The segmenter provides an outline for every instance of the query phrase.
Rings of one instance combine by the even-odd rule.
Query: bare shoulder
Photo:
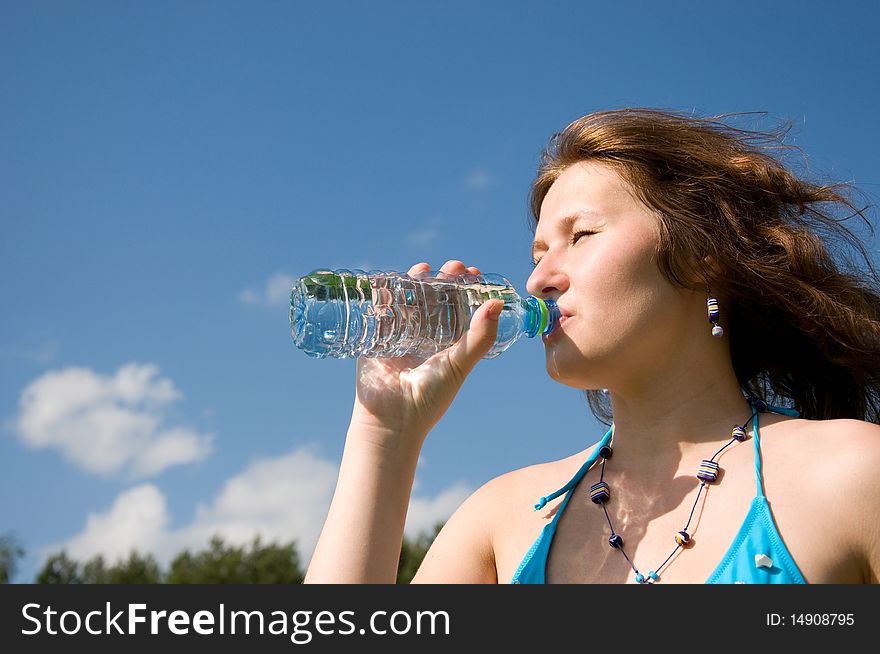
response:
[[[542,497],[551,493],[568,481],[585,459],[586,454],[581,452],[559,460],[534,464],[501,474],[484,483],[467,498],[456,513],[463,517],[471,516],[468,522],[479,522],[494,546],[522,522],[535,522],[537,513],[534,506]],[[550,510],[555,502],[546,507]]]
[[[503,582],[509,580],[545,525],[551,522],[565,495],[560,495],[538,510],[537,506],[542,498],[548,496],[569,482],[588,457],[592,447],[558,460],[535,464],[508,472],[497,477],[486,484],[484,491],[487,504],[493,507],[489,533],[498,579]]]
[[[765,459],[765,476],[771,501],[774,496],[770,484],[774,482],[782,500],[787,496],[797,500],[799,507],[808,506],[811,510],[799,512],[814,529],[833,534],[838,549],[848,551],[859,561],[858,566],[865,581],[877,584],[880,571],[880,477],[876,474],[880,466],[880,425],[853,419],[834,419],[830,420],[782,420],[767,427],[767,438],[762,438],[761,448]]]
[[[834,419],[830,420],[799,420],[791,421],[792,439],[788,446],[802,450],[805,454],[835,475],[843,475],[856,481],[866,481],[863,472],[876,471],[876,467],[880,460],[880,425],[864,421],[851,419]],[[870,477],[877,477],[875,473]]]
[[[481,490],[487,500],[501,510],[496,512],[498,527],[511,524],[510,520],[519,518],[523,516],[531,518],[536,514],[535,505],[544,497],[559,489],[570,480],[587,458],[592,447],[559,460],[534,464],[507,472],[489,481]],[[551,502],[546,507],[551,510],[559,502]]]
[[[848,503],[861,504],[868,499],[863,495],[880,486],[880,478],[876,474],[880,461],[880,425],[859,420],[849,419],[815,420],[792,419],[776,422],[767,428],[767,437],[762,436],[761,450],[777,459],[775,469],[786,468],[804,483],[816,487],[818,482],[827,482],[834,485],[823,487],[822,494],[833,496],[836,490],[845,495]]]
[[[511,576],[517,564],[516,557],[523,555],[541,528],[542,521],[552,514],[557,501],[538,512],[533,506],[541,496],[550,493],[566,483],[583,461],[585,454],[579,453],[560,460],[532,465],[501,474],[486,482],[470,495],[452,515],[438,534],[413,580],[414,583],[503,583]]]
[[[877,473],[880,468],[880,425],[858,420],[824,420],[828,445],[835,448],[833,472],[837,478],[840,490],[837,496],[837,504],[844,519],[853,526],[851,531],[853,547],[861,562],[864,583],[880,584],[880,477]]]
[[[765,442],[769,447],[784,452],[786,456],[795,456],[798,461],[806,459],[818,460],[823,466],[830,465],[834,467],[850,465],[860,466],[863,462],[876,462],[880,454],[880,425],[864,421],[850,419],[812,420],[788,418],[775,421],[761,428],[763,450]]]

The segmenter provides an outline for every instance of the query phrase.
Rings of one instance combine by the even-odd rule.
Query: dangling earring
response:
[[[711,332],[712,336],[720,338],[724,333],[723,328],[718,324],[719,312],[718,300],[712,296],[709,288],[707,286],[707,299],[708,319],[713,325]]]

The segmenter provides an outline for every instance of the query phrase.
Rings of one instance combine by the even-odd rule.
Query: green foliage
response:
[[[41,584],[80,584],[84,582],[77,562],[69,558],[65,550],[49,557],[37,576],[36,583]]]
[[[50,556],[37,576],[36,582],[40,584],[155,584],[161,582],[162,574],[154,557],[150,554],[143,556],[135,551],[131,552],[127,560],[121,560],[108,568],[102,556],[98,555],[82,563],[77,562],[69,557],[63,550],[61,553]]]
[[[0,535],[0,583],[4,584],[8,584],[15,573],[17,566],[17,561],[24,556],[24,550],[19,544],[17,539],[11,534]]]
[[[187,550],[177,556],[171,564],[166,583],[215,584],[225,583],[232,584],[295,584],[302,583],[304,576],[300,569],[299,556],[293,542],[286,545],[275,545],[261,546],[259,535],[255,538],[249,550],[243,547],[226,546],[218,535],[211,539],[208,549],[193,555]]]
[[[89,580],[85,583],[135,584],[156,584],[161,582],[162,574],[152,553],[142,557],[136,552],[132,550],[127,561],[117,563],[106,571],[106,581]]]
[[[443,526],[442,522],[435,524],[432,534],[421,533],[414,541],[404,538],[402,546],[398,569],[397,580],[397,584],[406,584],[410,583],[416,573],[433,541]]]
[[[263,545],[258,535],[251,544],[243,547],[226,544],[220,536],[213,536],[207,548],[197,552],[183,551],[172,560],[167,573],[163,573],[152,554],[143,555],[133,550],[127,558],[109,566],[100,554],[81,563],[71,559],[65,551],[50,556],[37,576],[36,583],[43,584],[296,584],[302,583],[304,577],[295,543]],[[411,581],[443,523],[437,523],[430,534],[420,534],[415,540],[403,539],[396,583],[406,584]],[[7,540],[0,540],[0,547],[16,547]]]
[[[160,583],[181,584],[185,583],[212,584],[295,584],[304,581],[294,541],[284,545],[261,545],[258,535],[249,548],[226,545],[219,536],[214,536],[206,550],[190,553],[187,549],[172,561],[167,574],[163,573],[152,554],[142,555],[135,551],[131,552],[126,560],[121,560],[108,567],[103,557],[99,555],[81,563],[73,560],[64,551],[50,556],[37,576],[37,584],[154,584]]]
[[[83,563],[79,568],[80,572],[81,583],[94,584],[106,584],[110,583],[108,573],[103,556],[98,555]],[[129,558],[137,556],[135,552],[132,552]]]

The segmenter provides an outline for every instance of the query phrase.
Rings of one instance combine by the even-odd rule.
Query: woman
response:
[[[535,268],[526,285],[530,294],[556,300],[565,317],[545,340],[547,372],[562,384],[587,391],[593,413],[612,427],[595,445],[565,459],[516,470],[489,481],[464,502],[440,531],[413,581],[436,583],[877,583],[880,572],[880,409],[880,283],[863,248],[832,212],[839,208],[864,217],[837,188],[799,181],[775,159],[768,135],[735,129],[719,121],[652,110],[628,109],[591,114],[574,122],[552,140],[532,189]],[[416,462],[422,443],[495,338],[500,301],[482,304],[461,342],[423,362],[406,359],[358,359],[357,392],[335,495],[306,577],[307,582],[394,582]],[[858,247],[870,273],[841,270],[818,235],[824,230]],[[441,267],[448,273],[481,272],[456,260]],[[410,275],[430,268],[424,263],[411,267]]]

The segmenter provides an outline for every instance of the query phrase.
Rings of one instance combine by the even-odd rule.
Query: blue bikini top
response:
[[[755,584],[807,584],[785,545],[774,522],[770,508],[764,493],[761,472],[760,440],[758,426],[758,410],[752,414],[754,433],[755,463],[757,483],[757,493],[737,534],[723,558],[705,583],[710,584],[748,583]],[[613,425],[596,445],[587,460],[568,483],[550,495],[542,498],[535,506],[536,511],[561,494],[566,494],[552,521],[544,526],[537,539],[526,554],[511,580],[513,584],[545,584],[546,563],[558,521],[563,513],[575,487],[598,459],[599,450],[612,441]],[[796,410],[766,405],[766,410],[781,414],[796,417],[800,415]]]

